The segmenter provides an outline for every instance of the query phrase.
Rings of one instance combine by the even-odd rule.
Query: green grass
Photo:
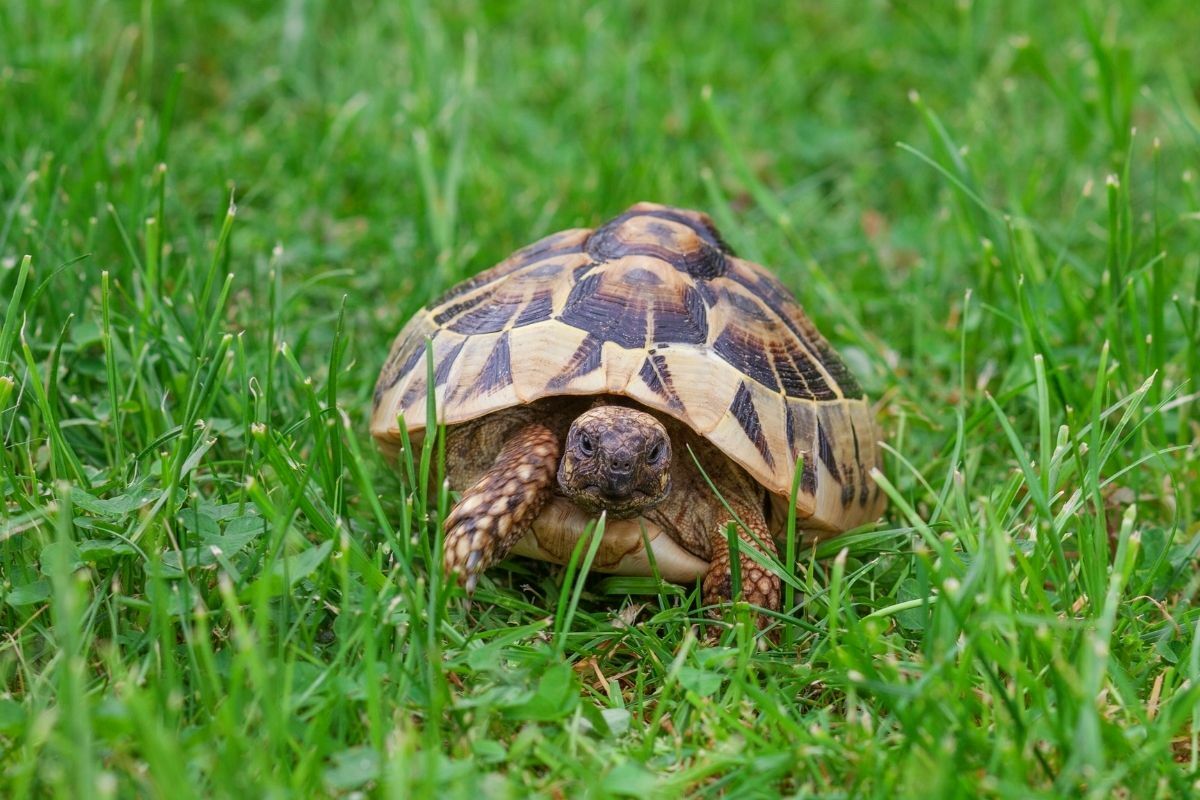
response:
[[[1193,2],[796,3],[807,10],[713,4],[253,2],[6,0],[0,21],[0,797],[514,796],[1079,797],[1179,798],[1200,793],[1200,570],[1200,414],[1200,90],[1193,57],[1200,19]],[[396,329],[437,291],[552,230],[598,222],[643,199],[708,209],[738,252],[775,268],[875,398],[889,448],[882,483],[892,502],[882,524],[798,554],[780,647],[759,649],[746,614],[732,614],[721,647],[704,645],[697,588],[592,576],[514,560],[488,575],[470,606],[432,570],[446,498],[411,491],[439,461],[431,448],[397,471],[382,463],[365,433],[372,383]]]

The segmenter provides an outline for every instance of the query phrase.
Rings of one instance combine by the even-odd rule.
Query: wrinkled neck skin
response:
[[[650,414],[624,406],[601,405],[588,410],[574,420],[567,434],[557,476],[560,491],[587,512],[594,514],[606,513],[609,518],[621,519],[638,516],[662,502],[670,493],[672,452],[670,438],[662,424]]]

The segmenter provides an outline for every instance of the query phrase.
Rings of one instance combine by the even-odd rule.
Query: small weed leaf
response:
[[[679,669],[678,680],[683,687],[699,697],[708,697],[719,691],[724,681],[723,676],[719,673],[684,665]]]
[[[146,488],[144,481],[124,492],[109,498],[100,498],[79,487],[71,487],[71,502],[77,509],[100,516],[116,519],[126,516],[157,501],[163,494],[162,490]]]
[[[293,587],[299,582],[309,577],[325,562],[333,548],[333,542],[326,541],[315,547],[309,548],[297,554],[283,558],[275,563],[270,571],[263,579],[267,581],[268,594],[277,594]]]
[[[0,735],[12,737],[20,733],[26,724],[27,715],[22,705],[13,699],[0,699]]]
[[[565,718],[573,712],[579,701],[579,683],[575,671],[565,662],[550,665],[538,678],[536,687],[532,695],[527,700],[504,709],[504,716],[514,720],[537,721],[551,721]]]
[[[334,754],[330,759],[330,764],[322,773],[325,784],[331,790],[340,792],[359,788],[379,777],[380,771],[380,761],[378,753],[373,748],[363,747],[355,747]]]
[[[14,587],[4,595],[5,603],[16,608],[44,603],[49,597],[51,589],[48,579],[43,578]]]

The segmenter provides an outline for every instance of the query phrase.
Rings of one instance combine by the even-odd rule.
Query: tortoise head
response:
[[[664,426],[650,414],[626,407],[605,405],[590,409],[576,418],[569,429],[557,476],[561,491],[581,507],[593,513],[606,512],[610,518],[627,518],[640,515],[665,499],[671,488],[671,441]]]

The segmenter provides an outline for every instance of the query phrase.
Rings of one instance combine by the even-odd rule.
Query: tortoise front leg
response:
[[[556,474],[559,451],[558,437],[548,428],[539,424],[530,424],[520,429],[506,441],[492,465],[475,484],[465,491],[445,520],[443,567],[448,574],[457,574],[468,593],[473,592],[480,574],[503,558],[524,535],[551,496]]]
[[[746,553],[744,548],[753,547],[768,555],[777,556],[776,546],[760,508],[735,497],[727,497],[727,502],[746,527],[738,526],[739,540],[743,547],[739,548],[741,587],[745,600],[752,604],[771,611],[779,610],[781,599],[781,580],[778,575],[761,566]],[[731,601],[733,593],[731,562],[726,532],[728,524],[736,520],[723,510],[719,523],[711,533],[711,552],[710,567],[703,579],[703,603],[716,604]],[[767,618],[760,616],[759,623],[760,627],[766,622]]]

